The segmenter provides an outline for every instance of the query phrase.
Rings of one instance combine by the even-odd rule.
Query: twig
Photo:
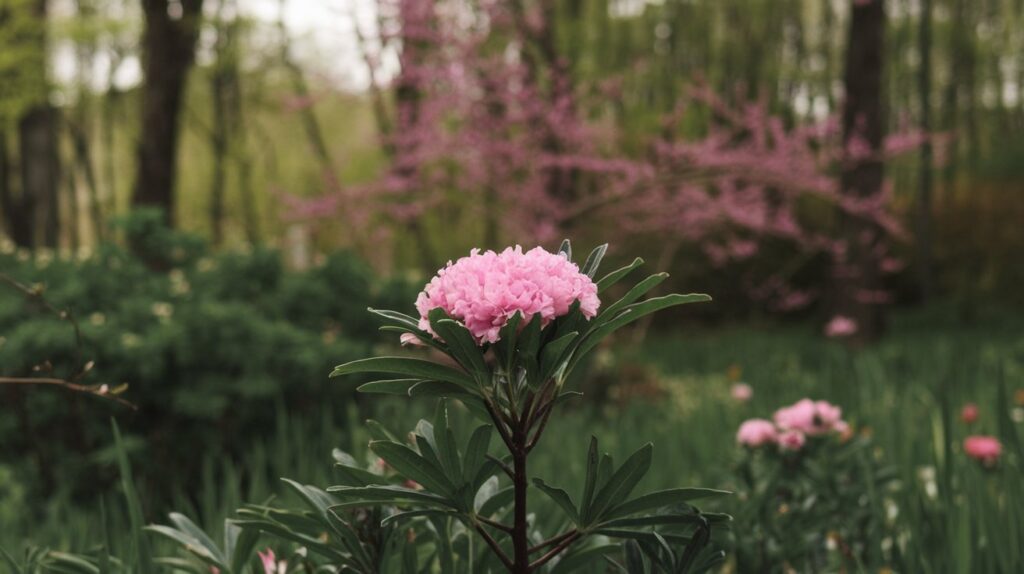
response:
[[[532,554],[549,546],[556,545],[578,532],[575,528],[559,535],[552,537],[530,548],[529,551]]]
[[[23,385],[49,385],[58,386],[70,391],[87,394],[116,402],[133,410],[137,410],[137,406],[130,402],[117,396],[118,390],[111,390],[106,384],[94,385],[82,385],[77,383],[95,366],[93,361],[83,362],[82,357],[83,340],[79,324],[70,310],[62,310],[55,307],[43,297],[43,289],[39,286],[28,286],[3,273],[0,273],[0,282],[4,283],[23,294],[27,299],[37,304],[47,311],[63,321],[67,321],[72,327],[75,337],[75,362],[79,365],[67,379],[52,377],[0,377],[0,384]]]
[[[137,410],[137,406],[111,392],[107,384],[93,385],[82,385],[58,378],[28,377],[0,377],[0,384],[21,385],[49,385],[58,386],[70,391],[87,394],[110,400],[116,402],[133,410]]]
[[[513,531],[513,527],[497,521],[487,518],[483,516],[477,516],[478,519],[485,524],[507,533],[511,534]]]
[[[508,570],[512,571],[514,566],[512,560],[507,555],[498,543],[480,524],[476,524],[476,531],[483,537],[485,541],[492,550],[499,558]]]
[[[529,566],[529,570],[532,571],[542,566],[565,550],[575,542],[580,536],[579,532],[573,532],[571,535],[559,543],[551,550],[533,562]]]
[[[509,478],[514,478],[513,469],[500,459],[487,453],[486,457],[493,462],[495,462],[499,467],[499,468],[507,474]]]

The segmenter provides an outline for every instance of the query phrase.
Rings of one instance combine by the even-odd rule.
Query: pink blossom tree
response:
[[[473,229],[475,242],[494,247],[505,236],[547,243],[578,230],[583,220],[613,221],[618,231],[629,236],[662,238],[665,245],[698,244],[714,266],[752,258],[766,239],[791,243],[795,260],[820,255],[830,259],[836,276],[849,272],[851,248],[857,249],[861,264],[881,271],[894,267],[886,239],[903,234],[900,220],[891,210],[888,186],[845,194],[842,175],[850,163],[879,165],[886,157],[912,149],[926,139],[925,134],[904,130],[875,145],[875,140],[852,133],[838,117],[793,126],[768,113],[764,101],[730,105],[695,77],[687,97],[639,147],[600,111],[610,104],[623,105],[612,81],[601,86],[579,85],[556,48],[549,3],[439,0],[380,0],[380,38],[375,50],[361,37],[367,64],[379,81],[382,49],[399,52],[400,71],[392,82],[396,104],[386,111],[384,85],[373,87],[382,141],[391,158],[390,167],[376,182],[293,204],[293,212],[307,218],[332,217],[342,204],[349,214],[358,209],[362,221],[413,232],[427,266],[437,265],[426,228],[432,218],[445,221],[446,228]],[[785,271],[750,282],[749,292],[784,309],[806,306],[823,294],[793,287]],[[696,112],[712,118],[700,139],[682,138],[680,124]],[[886,294],[875,287],[855,290],[851,296],[865,306],[886,302]],[[850,226],[872,230],[870,251],[851,245]],[[836,217],[804,217],[805,205],[832,205]]]

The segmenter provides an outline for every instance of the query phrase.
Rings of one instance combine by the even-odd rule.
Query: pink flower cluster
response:
[[[434,335],[428,319],[429,312],[437,308],[443,309],[453,318],[463,323],[479,344],[497,342],[501,328],[518,312],[523,316],[523,326],[539,313],[542,326],[567,313],[574,302],[579,300],[581,313],[589,319],[596,315],[600,303],[595,283],[564,256],[551,253],[540,247],[525,252],[518,246],[500,252],[472,250],[471,254],[441,269],[418,296],[416,306],[420,316],[419,327]]]
[[[805,398],[792,405],[777,410],[771,422],[765,419],[751,419],[744,422],[737,431],[737,443],[750,447],[757,447],[774,444],[784,451],[798,451],[805,445],[808,437],[820,436],[831,433],[845,435],[850,431],[849,426],[841,417],[841,408],[824,401],[815,401]]]
[[[979,461],[986,466],[991,466],[995,464],[1001,456],[1002,450],[1001,442],[996,437],[981,435],[976,435],[965,438],[963,446],[967,455]]]

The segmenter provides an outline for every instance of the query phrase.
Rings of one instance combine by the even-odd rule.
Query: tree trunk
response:
[[[167,223],[174,223],[174,190],[176,175],[176,155],[179,136],[179,120],[188,74],[193,63],[203,0],[183,0],[179,3],[171,4],[166,0],[141,0],[145,19],[145,29],[142,40],[145,81],[142,97],[141,136],[138,146],[138,162],[132,202],[136,206],[149,206],[162,208]]]
[[[932,292],[931,262],[933,159],[932,143],[927,139],[921,147],[920,164],[920,186],[917,207],[917,258],[919,290],[922,300],[927,300]],[[932,130],[931,115],[932,111],[931,98],[932,0],[922,0],[921,7],[919,38],[920,65],[919,78],[919,93],[921,109],[920,128],[928,135]]]
[[[59,242],[59,194],[60,180],[57,128],[57,111],[46,103],[32,108],[20,118],[18,125],[21,171],[21,195],[27,207],[29,241],[32,246],[56,247]]]
[[[845,152],[840,177],[840,191],[843,200],[856,202],[878,197],[883,191],[884,167],[881,155],[884,125],[882,103],[885,21],[884,0],[865,0],[852,3],[852,9],[845,65],[845,101],[842,116],[842,135]],[[876,338],[882,332],[883,318],[880,306],[869,301],[880,288],[877,255],[884,234],[867,218],[841,209],[839,219],[845,249],[837,250],[833,293],[835,313],[853,318],[857,325],[856,339],[862,342]]]

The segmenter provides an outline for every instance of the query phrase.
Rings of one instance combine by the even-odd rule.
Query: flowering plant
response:
[[[886,513],[886,497],[896,478],[895,469],[882,465],[867,433],[855,437],[840,408],[826,401],[806,398],[774,412],[772,419],[751,419],[741,423],[736,438],[743,451],[737,470],[739,496],[742,504],[737,520],[741,523],[745,536],[737,538],[735,550],[738,570],[744,572],[772,571],[782,565],[797,571],[841,571],[854,568],[868,556],[876,558],[882,555],[882,548],[870,547],[871,541],[885,538],[878,535],[893,527]]]
[[[446,358],[444,362],[409,356],[375,357],[339,365],[331,376],[380,372],[398,377],[362,384],[361,392],[440,399],[434,420],[421,420],[406,441],[372,422],[370,448],[396,475],[388,481],[344,461],[338,464],[347,481],[324,492],[326,512],[357,508],[380,512],[380,526],[403,525],[413,537],[434,540],[429,557],[410,556],[416,571],[430,570],[435,559],[445,573],[486,564],[515,573],[576,569],[604,558],[628,572],[643,572],[651,563],[671,572],[704,571],[725,557],[711,545],[712,531],[729,516],[702,512],[690,503],[696,499],[722,495],[723,491],[698,488],[674,488],[636,496],[632,492],[651,466],[653,447],[648,443],[618,465],[591,439],[584,481],[574,494],[546,478],[530,476],[527,462],[557,407],[579,393],[564,389],[567,377],[586,354],[613,332],[653,312],[676,305],[710,300],[705,294],[678,294],[642,299],[668,275],[656,273],[632,287],[619,300],[604,305],[598,298],[643,263],[640,259],[595,281],[596,272],[608,246],[596,247],[581,267],[572,262],[571,244],[565,241],[558,253],[510,248],[500,253],[475,251],[441,270],[417,299],[418,318],[393,311],[370,310],[387,321],[382,330],[399,333],[404,342],[432,348]],[[563,513],[563,532],[543,533],[529,504],[530,492],[543,494]],[[486,423],[473,430],[466,444],[459,445],[449,417],[449,405],[456,400]],[[491,454],[491,436],[498,434],[502,454]]]

